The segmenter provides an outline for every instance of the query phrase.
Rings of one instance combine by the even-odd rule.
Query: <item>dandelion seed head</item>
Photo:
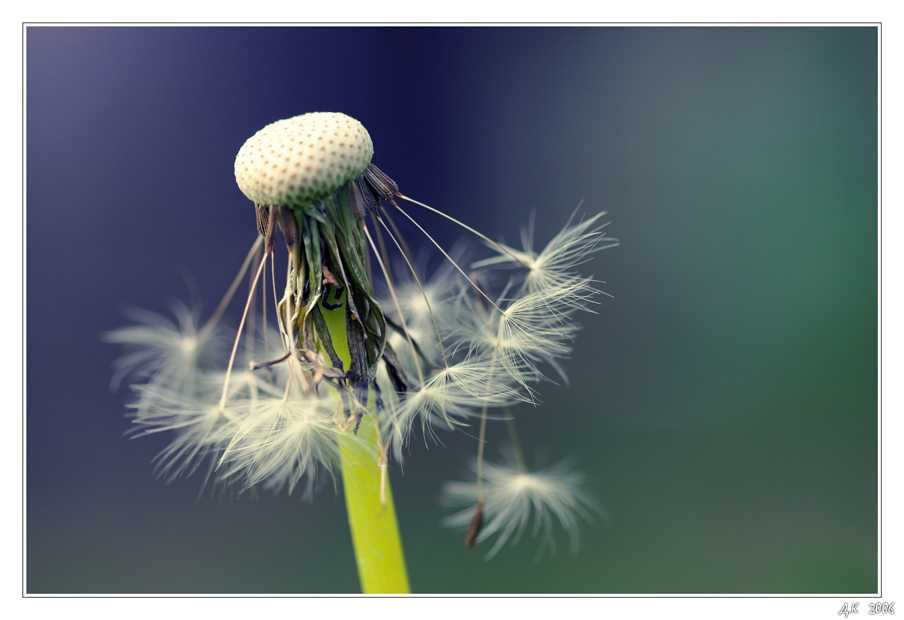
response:
[[[245,142],[235,159],[235,177],[241,191],[257,205],[299,206],[311,200],[326,197],[361,175],[370,163],[373,153],[373,145],[369,134],[360,122],[342,113],[314,112],[278,121],[264,127]]]

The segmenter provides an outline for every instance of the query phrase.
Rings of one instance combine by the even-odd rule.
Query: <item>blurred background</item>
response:
[[[164,313],[195,286],[209,315],[228,286],[256,234],[253,207],[234,184],[233,158],[246,139],[269,122],[310,111],[341,111],[362,121],[376,144],[374,162],[398,182],[403,192],[472,224],[490,236],[514,242],[533,213],[541,247],[581,204],[582,214],[605,210],[621,246],[598,253],[585,271],[606,282],[597,315],[586,315],[568,369],[571,385],[542,385],[542,408],[520,410],[518,428],[529,459],[538,464],[573,456],[607,514],[581,530],[580,550],[534,560],[538,542],[527,537],[485,562],[489,544],[465,550],[461,533],[442,528],[441,482],[462,478],[477,442],[467,434],[444,435],[445,447],[415,442],[404,471],[393,470],[394,491],[414,593],[875,593],[878,586],[878,386],[877,29],[872,27],[555,27],[260,27],[30,27],[26,28],[27,300],[26,572],[28,593],[346,593],[359,589],[342,499],[326,487],[309,503],[285,495],[232,499],[202,493],[199,476],[166,484],[153,476],[151,459],[166,445],[166,437],[126,438],[128,389],[109,389],[116,348],[101,341],[102,332],[122,326],[129,306]],[[418,220],[450,246],[465,233],[422,212]],[[490,440],[504,440],[504,428],[491,427]],[[237,325],[240,303],[228,315]]]

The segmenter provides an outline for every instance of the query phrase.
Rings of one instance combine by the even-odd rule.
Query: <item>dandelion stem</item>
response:
[[[405,594],[410,592],[407,573],[390,484],[379,461],[375,461],[369,451],[363,454],[362,441],[379,451],[382,444],[370,415],[364,415],[356,437],[347,432],[340,434],[340,457],[345,500],[361,586],[363,594]],[[347,293],[343,292],[340,298],[341,307],[331,310],[320,306],[336,352],[347,368],[351,366],[351,357],[348,346],[345,302]]]

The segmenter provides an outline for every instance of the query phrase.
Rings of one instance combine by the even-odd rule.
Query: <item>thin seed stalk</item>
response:
[[[405,594],[410,592],[406,566],[389,481],[385,485],[385,504],[380,500],[381,470],[374,457],[362,456],[361,440],[374,447],[367,454],[379,455],[379,448],[376,429],[370,416],[365,414],[357,434],[357,441],[351,436],[354,425],[340,435],[340,458],[345,500],[361,586],[363,594]],[[351,365],[346,326],[346,291],[340,296],[341,306],[332,311],[320,305],[336,353],[347,369]]]

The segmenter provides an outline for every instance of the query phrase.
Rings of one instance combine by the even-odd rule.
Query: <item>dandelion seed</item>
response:
[[[504,382],[502,373],[494,371],[494,363],[490,360],[468,359],[438,371],[431,376],[426,383],[406,393],[399,414],[403,428],[410,429],[416,420],[420,420],[422,429],[426,430],[433,424],[441,420],[449,429],[463,424],[465,419],[479,415],[482,407],[506,407],[521,401],[530,401],[530,394]]]
[[[237,407],[238,414],[224,431],[231,441],[224,450],[219,468],[226,479],[238,479],[245,488],[260,485],[266,489],[276,491],[286,488],[290,494],[304,477],[306,482],[302,497],[310,498],[322,471],[332,476],[339,463],[338,429],[333,416],[334,404],[328,399],[295,397],[285,400],[281,396],[262,399],[253,404],[246,400]]]
[[[154,385],[147,385],[140,388],[141,396],[136,404],[131,405],[135,409],[133,434],[137,437],[166,432],[172,435],[171,443],[155,457],[157,474],[169,481],[183,475],[191,475],[209,456],[214,462],[218,453],[222,451],[228,436],[225,432],[225,424],[236,416],[231,406],[220,410],[211,391],[207,396],[188,396],[184,393]]]
[[[510,453],[500,465],[485,460],[482,471],[483,502],[482,523],[475,542],[480,543],[495,537],[495,542],[486,556],[489,560],[509,541],[515,545],[531,523],[530,536],[540,539],[538,558],[548,548],[552,554],[556,552],[555,529],[563,529],[570,539],[572,554],[577,551],[580,520],[591,521],[600,510],[593,498],[582,488],[583,476],[575,470],[569,461],[564,461],[545,469],[529,472],[519,465]],[[444,520],[444,525],[464,531],[471,527],[480,494],[478,482],[448,482],[443,485],[442,504],[453,508],[464,507],[461,511],[451,515]],[[476,461],[471,468],[477,473]]]
[[[529,291],[573,283],[577,280],[584,281],[585,286],[592,281],[577,274],[574,270],[589,259],[591,254],[618,244],[616,239],[605,237],[603,230],[609,223],[598,224],[600,220],[607,212],[600,213],[573,226],[570,219],[566,225],[547,245],[539,254],[533,251],[532,226],[522,232],[523,250],[517,250],[501,243],[491,247],[497,251],[497,256],[476,262],[471,266],[476,269],[497,265],[520,266],[526,269],[525,284]]]
[[[437,333],[447,334],[459,324],[460,314],[464,308],[461,302],[463,287],[467,285],[450,264],[445,261],[429,279],[423,273],[416,279],[404,279],[395,285],[397,295],[402,313],[406,316],[406,322],[412,334],[428,361],[437,366],[441,361],[440,343]]]
[[[569,291],[567,287],[541,289],[517,298],[500,310],[489,308],[470,302],[470,312],[463,313],[461,324],[455,332],[456,342],[468,348],[469,355],[495,359],[501,372],[506,373],[524,389],[529,390],[529,384],[546,378],[541,368],[545,364],[552,366],[566,382],[565,374],[558,362],[570,354],[571,344],[580,326],[569,319],[577,308],[563,304],[562,299]]]
[[[172,305],[175,320],[144,310],[134,309],[129,311],[127,316],[137,324],[108,332],[102,336],[105,341],[123,346],[127,352],[116,363],[112,384],[114,388],[127,376],[145,385],[154,386],[164,392],[191,397],[195,395],[199,378],[208,370],[214,367],[227,344],[220,328],[198,331],[196,313],[180,302]],[[151,404],[157,391],[142,391],[138,411],[145,409]]]

